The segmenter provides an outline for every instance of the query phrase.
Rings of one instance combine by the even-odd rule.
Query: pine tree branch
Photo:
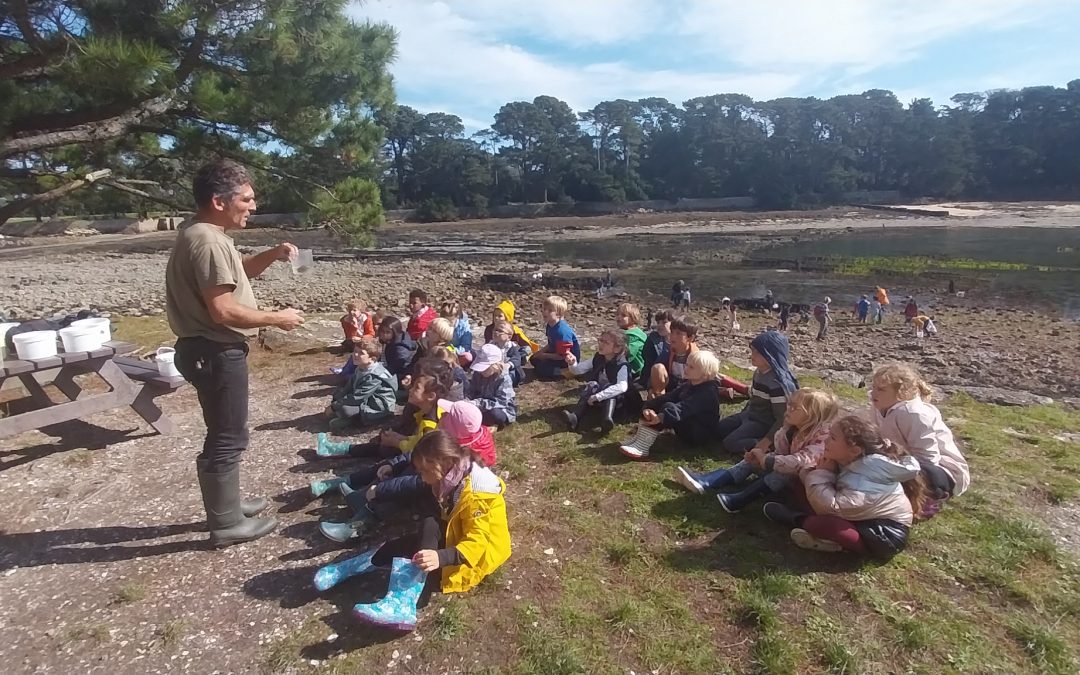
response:
[[[146,119],[166,112],[175,101],[170,93],[143,102],[124,112],[108,118],[96,119],[64,129],[33,134],[0,140],[0,159],[14,154],[73,144],[104,141],[124,135],[134,125]]]
[[[25,198],[8,203],[0,208],[0,225],[17,214],[35,206],[53,201],[111,175],[111,169],[103,169],[87,174],[81,178],[42,193],[35,194]]]
[[[125,184],[133,181],[128,180],[118,179],[116,180],[107,180],[101,181],[101,184],[116,190],[141,197],[159,203],[169,206],[175,210],[182,211],[190,210],[190,206],[185,206],[178,203],[167,198],[157,196],[139,189],[133,188]],[[148,183],[157,184],[152,181],[139,181],[142,183]]]

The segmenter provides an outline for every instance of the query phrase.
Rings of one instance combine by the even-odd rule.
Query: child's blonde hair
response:
[[[703,371],[707,380],[714,379],[719,375],[720,367],[720,362],[716,355],[711,351],[705,350],[700,350],[690,353],[687,359],[687,365],[693,365]]]
[[[456,299],[444,302],[441,306],[440,313],[440,317],[450,320],[456,320],[462,318],[463,312],[462,306],[459,300]]]
[[[804,426],[797,429],[792,444],[796,445],[813,433],[821,426],[829,424],[840,412],[840,399],[834,394],[824,390],[809,388],[803,388],[794,392],[788,402],[788,408],[797,407],[806,412],[808,420]]]
[[[493,322],[493,332],[507,333],[508,339],[513,337],[514,333],[512,324],[508,321],[504,319],[500,319]]]
[[[563,298],[556,295],[546,297],[542,304],[543,309],[547,310],[551,310],[557,313],[560,317],[565,316],[568,310],[568,302]]]
[[[880,367],[873,373],[872,382],[890,385],[896,391],[898,398],[905,400],[912,400],[919,397],[926,402],[930,401],[934,392],[929,384],[923,380],[918,371],[911,366],[899,363],[891,363]]]
[[[351,313],[356,310],[363,310],[363,304],[361,300],[357,298],[353,298],[347,302],[345,306],[346,310]]]
[[[637,306],[631,303],[622,303],[617,310],[617,316],[623,316],[627,317],[632,325],[639,326],[642,322],[642,316],[640,311]]]
[[[447,319],[440,317],[431,321],[426,330],[426,334],[437,339],[434,343],[428,336],[428,344],[447,344],[452,340],[454,329],[453,324]]]

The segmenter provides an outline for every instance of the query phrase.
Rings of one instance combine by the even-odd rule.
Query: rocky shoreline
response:
[[[1080,326],[1023,308],[972,308],[947,297],[932,308],[942,332],[934,339],[916,340],[895,312],[881,326],[857,325],[840,307],[828,340],[817,342],[809,325],[791,328],[794,365],[808,371],[831,373],[854,384],[877,364],[898,359],[919,366],[934,383],[948,387],[980,387],[1006,391],[1018,390],[1059,399],[1080,396]],[[268,308],[292,306],[310,314],[336,314],[348,298],[357,297],[370,305],[404,314],[408,289],[423,288],[435,299],[459,297],[476,321],[486,323],[490,311],[506,294],[519,306],[521,325],[534,335],[542,335],[538,306],[546,290],[504,294],[481,287],[480,276],[491,271],[522,275],[536,269],[538,263],[527,260],[374,258],[320,262],[307,274],[295,276],[287,265],[275,265],[252,284],[260,304]],[[168,252],[150,253],[87,253],[51,255],[47,261],[35,257],[5,260],[0,310],[21,319],[84,308],[126,316],[156,316],[164,313],[164,275]],[[616,305],[625,300],[636,302],[644,309],[658,309],[666,306],[666,288],[634,298],[616,288],[604,298],[574,290],[557,291],[571,302],[569,321],[587,343],[593,342],[602,329],[613,324]],[[732,334],[717,306],[696,305],[690,314],[702,329],[701,343],[735,364],[746,360],[746,338],[774,322],[765,313],[747,312],[740,316],[741,332]],[[1005,401],[1000,391],[984,395]]]

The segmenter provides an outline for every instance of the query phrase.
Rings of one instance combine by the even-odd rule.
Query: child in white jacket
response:
[[[888,364],[876,370],[872,379],[871,400],[872,419],[883,436],[902,447],[918,461],[933,499],[942,500],[962,494],[970,485],[969,467],[937,407],[929,403],[932,390],[911,366],[900,364]]]
[[[836,552],[844,550],[888,560],[905,548],[914,516],[921,509],[924,497],[918,462],[897,445],[882,437],[872,424],[857,416],[846,416],[833,423],[822,458],[814,469],[804,469],[800,475],[812,514],[796,512],[777,502],[767,503],[764,508],[765,515],[792,528],[791,537],[795,544],[805,549]]]

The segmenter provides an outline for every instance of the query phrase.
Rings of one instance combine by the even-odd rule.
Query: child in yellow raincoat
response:
[[[392,540],[359,556],[319,568],[315,576],[316,589],[325,590],[349,577],[364,573],[376,567],[392,567],[387,595],[376,603],[354,605],[352,612],[362,622],[403,630],[414,630],[417,621],[416,606],[427,580],[428,573],[441,569],[441,590],[446,593],[469,591],[505,562],[511,554],[505,499],[505,484],[499,477],[476,461],[472,451],[459,445],[445,431],[435,430],[424,436],[413,450],[412,461],[423,481],[430,487],[439,505],[444,528],[435,517],[425,517],[418,532]]]
[[[540,351],[541,346],[529,338],[524,332],[514,321],[516,313],[516,307],[509,299],[501,301],[493,311],[493,322],[485,328],[484,337],[486,342],[494,342],[505,350],[507,362],[511,365],[511,381],[514,387],[519,386],[524,379],[523,365],[528,359],[530,355]],[[505,321],[510,325],[510,333],[506,335],[499,335],[499,326]]]

